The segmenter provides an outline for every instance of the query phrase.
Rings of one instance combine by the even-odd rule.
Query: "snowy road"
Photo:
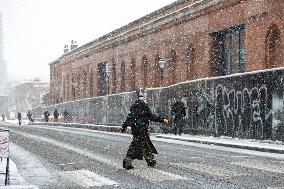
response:
[[[134,161],[134,170],[127,171],[122,168],[122,160],[131,141],[131,136],[126,134],[101,132],[82,129],[74,129],[62,127],[28,126],[29,125],[17,126],[9,125],[10,133],[10,153],[20,172],[26,181],[41,188],[152,188],[224,188],[238,188],[275,189],[284,188],[284,159],[254,155],[254,153],[241,153],[237,150],[226,148],[213,148],[209,145],[192,145],[183,143],[177,144],[156,139],[153,135],[153,142],[159,153],[156,157],[158,163],[156,168],[148,168],[145,161]]]

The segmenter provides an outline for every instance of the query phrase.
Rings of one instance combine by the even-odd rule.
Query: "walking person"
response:
[[[177,135],[177,132],[180,136],[183,132],[183,128],[185,124],[184,122],[184,118],[186,115],[186,109],[185,105],[182,101],[178,100],[171,106],[171,113],[174,117],[173,122],[174,124],[173,131],[175,135]]]
[[[46,110],[44,113],[44,118],[45,122],[48,122],[49,120],[50,113]]]
[[[143,156],[149,167],[155,166],[156,161],[153,154],[158,154],[157,151],[152,143],[148,132],[149,126],[149,121],[153,121],[168,124],[168,120],[164,118],[152,114],[146,102],[147,94],[145,89],[140,88],[137,92],[138,100],[135,101],[130,108],[130,112],[127,117],[126,121],[123,123],[122,127],[121,132],[126,132],[127,127],[131,127],[131,132],[133,136],[133,139],[129,147],[126,155],[123,161],[123,166],[126,170],[133,169],[132,162],[134,159],[143,160]]]
[[[18,120],[18,124],[21,125],[21,122],[22,116],[20,112],[19,111],[17,116]]]
[[[30,122],[34,122],[33,118],[32,117],[32,113],[29,111],[28,110],[27,116]]]
[[[66,108],[63,113],[64,121],[64,122],[68,122],[69,120],[69,114]]]
[[[58,122],[59,113],[58,112],[56,108],[53,114],[54,118],[54,122]]]

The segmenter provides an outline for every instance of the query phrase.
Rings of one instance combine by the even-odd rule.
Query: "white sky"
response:
[[[175,1],[176,0],[0,0],[0,13],[2,13],[4,38],[4,58],[7,63],[9,78],[16,79],[31,79],[34,77],[39,77],[45,81],[49,81],[49,68],[48,63],[52,62],[63,54],[64,43],[70,45],[71,39],[76,40],[78,45],[80,46],[112,31],[156,10]]]

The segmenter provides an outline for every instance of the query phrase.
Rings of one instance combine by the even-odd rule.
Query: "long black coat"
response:
[[[126,121],[124,122],[122,126],[122,127],[124,131],[127,127],[131,127],[131,132],[133,136],[133,140],[130,145],[128,150],[127,155],[133,159],[137,159],[142,160],[143,158],[143,150],[146,150],[151,152],[157,154],[157,151],[152,143],[148,134],[149,121],[153,121],[163,123],[163,118],[158,116],[157,116],[151,112],[148,106],[145,102],[141,100],[137,100],[130,108],[130,112],[127,117]]]
[[[184,103],[180,101],[176,101],[171,107],[171,114],[175,116],[175,120],[173,121],[183,119],[184,116],[185,118],[186,114],[186,108]]]

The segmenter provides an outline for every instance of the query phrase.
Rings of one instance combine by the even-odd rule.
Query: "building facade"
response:
[[[50,102],[53,104],[104,95],[132,91],[139,87],[153,88],[163,86],[167,86],[181,82],[209,77],[223,76],[238,73],[255,71],[284,66],[283,48],[284,28],[284,2],[279,0],[179,0],[114,31],[69,52],[60,57],[50,64]],[[159,62],[161,58],[166,60],[164,69],[160,69]]]
[[[29,110],[35,109],[37,107],[45,105],[44,103],[46,103],[43,97],[49,92],[49,84],[50,83],[46,82],[34,81],[36,82],[31,82],[25,83],[15,86],[10,89],[9,96],[9,109],[10,115],[17,115],[14,113],[21,112],[22,112],[24,116],[28,111]]]
[[[3,33],[2,16],[0,13],[0,96],[7,96],[7,66],[5,60],[4,62],[3,51]]]

